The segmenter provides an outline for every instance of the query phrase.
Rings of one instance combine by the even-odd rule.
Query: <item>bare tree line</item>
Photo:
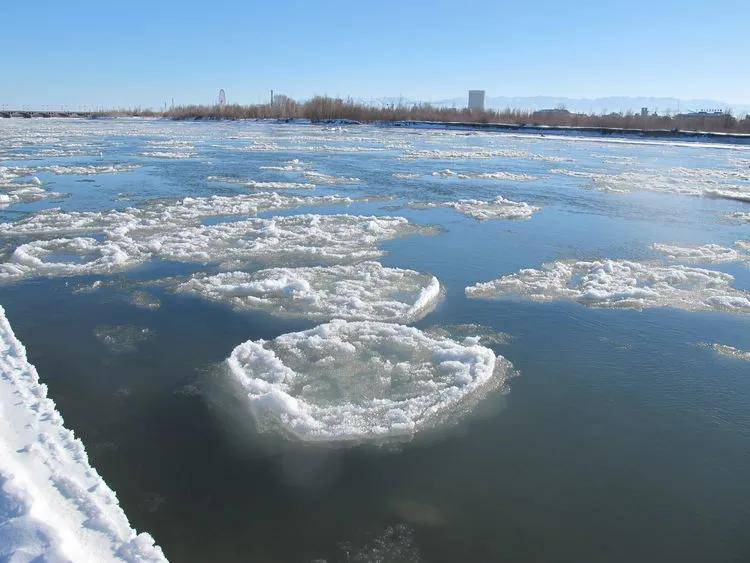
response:
[[[162,112],[149,110],[117,110],[100,115],[112,115],[159,116],[178,120],[197,119],[306,119],[316,122],[331,120],[348,120],[361,122],[425,121],[448,122],[465,122],[535,126],[587,127],[621,129],[684,131],[700,131],[724,133],[750,133],[750,115],[740,119],[728,112],[717,115],[644,115],[633,113],[612,113],[604,115],[571,113],[563,110],[541,112],[513,109],[479,111],[464,109],[437,107],[427,104],[375,106],[353,101],[323,96],[318,96],[303,102],[298,102],[286,96],[278,95],[272,104],[240,105],[193,105],[177,106]]]

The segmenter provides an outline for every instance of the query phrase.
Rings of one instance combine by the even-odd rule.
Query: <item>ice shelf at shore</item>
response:
[[[138,563],[167,561],[150,535],[133,530],[114,493],[90,464],[84,446],[65,425],[54,403],[47,395],[47,387],[40,382],[36,369],[27,360],[25,348],[16,338],[5,315],[5,311],[0,306],[0,560],[13,562],[40,561],[95,563],[114,561]]]

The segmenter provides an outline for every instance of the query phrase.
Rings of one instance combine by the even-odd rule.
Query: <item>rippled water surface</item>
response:
[[[0,302],[69,426],[82,438],[93,464],[115,491],[135,528],[151,532],[172,561],[742,561],[750,558],[750,355],[750,244],[750,158],[750,147],[680,141],[542,136],[362,126],[129,120],[0,120],[0,196]],[[412,431],[399,426],[401,412],[367,413],[387,429],[376,437],[356,426],[354,411],[339,410],[316,426],[264,425],[264,411],[249,408],[244,391],[229,384],[225,360],[240,343],[311,329],[335,316],[406,323],[431,338],[485,336],[479,341],[513,364],[502,385],[476,387],[468,400],[446,404],[440,424],[416,416]],[[381,393],[418,400],[434,390],[397,379],[427,353],[420,345],[395,349],[369,335],[372,345],[359,356],[335,340],[341,364],[318,363],[297,392],[324,402],[369,400]],[[239,271],[262,305],[222,285],[208,293],[202,279]],[[537,283],[519,270],[555,264],[570,277]],[[418,271],[402,282],[375,264]],[[425,306],[394,308],[382,299],[415,303],[422,288]],[[300,289],[316,294],[301,306],[288,300]],[[473,295],[465,288],[511,275]],[[402,367],[371,363],[381,353]],[[350,282],[332,285],[342,271]],[[441,288],[430,294],[432,275]]]

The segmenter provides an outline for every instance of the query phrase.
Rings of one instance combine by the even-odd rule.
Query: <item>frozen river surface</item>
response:
[[[750,346],[750,147],[681,141],[495,133],[378,127],[237,122],[192,123],[144,120],[0,119],[0,304],[69,428],[81,439],[91,463],[116,495],[133,528],[150,533],[171,561],[741,561],[750,557]]]

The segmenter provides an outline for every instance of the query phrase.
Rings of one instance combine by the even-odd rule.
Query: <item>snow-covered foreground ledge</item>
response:
[[[90,465],[83,445],[65,425],[52,400],[48,398],[46,385],[39,383],[37,371],[27,360],[25,348],[16,338],[5,316],[5,311],[0,306],[0,560],[17,562],[38,561],[104,562],[109,561],[144,562],[167,561],[150,535],[133,530],[114,493]]]

